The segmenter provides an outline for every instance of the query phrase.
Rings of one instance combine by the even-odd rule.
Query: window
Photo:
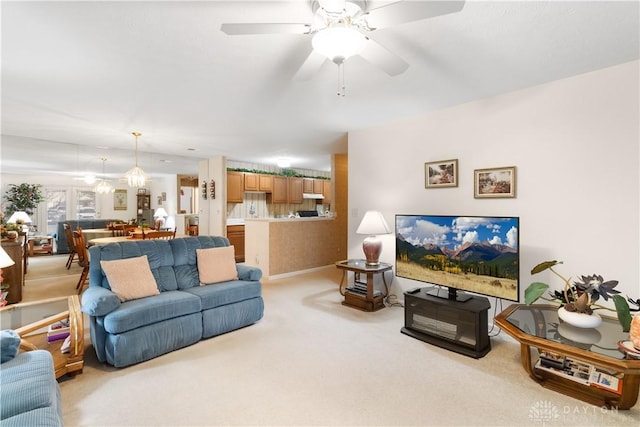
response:
[[[57,225],[59,221],[66,221],[67,217],[67,190],[60,190],[44,189],[45,196],[45,200],[47,212],[47,227],[46,234],[51,235],[57,232]]]
[[[78,190],[77,195],[77,206],[76,211],[78,219],[93,219],[97,217],[96,202],[96,193],[92,191],[82,190]]]

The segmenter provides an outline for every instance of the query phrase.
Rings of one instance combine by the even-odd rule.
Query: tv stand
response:
[[[463,292],[459,292],[457,289],[449,287],[448,289],[444,289],[440,287],[435,287],[430,289],[427,293],[428,295],[449,300],[461,302],[465,302],[471,300],[472,296],[468,294]]]
[[[488,298],[464,294],[468,299],[464,302],[432,295],[436,288],[422,288],[418,292],[410,293],[405,291],[405,326],[401,329],[402,333],[412,337],[470,357],[480,358],[487,354],[491,348],[488,332],[488,311],[490,307]]]

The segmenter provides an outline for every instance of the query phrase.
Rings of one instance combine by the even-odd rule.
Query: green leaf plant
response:
[[[549,291],[547,299],[543,295],[549,290],[549,285],[541,282],[532,282],[525,290],[525,304],[530,305],[539,299],[561,303],[567,311],[590,314],[597,309],[604,309],[612,311],[616,311],[619,322],[625,332],[629,331],[632,318],[628,301],[640,308],[640,300],[636,301],[629,298],[622,297],[617,290],[613,289],[618,284],[617,280],[604,281],[602,276],[595,274],[587,276],[583,276],[572,284],[569,278],[565,278],[553,268],[563,262],[554,260],[552,261],[545,261],[535,266],[531,271],[532,275],[548,270],[561,279],[564,285],[562,291]],[[606,301],[611,297],[616,309],[613,309],[596,303],[601,297]]]

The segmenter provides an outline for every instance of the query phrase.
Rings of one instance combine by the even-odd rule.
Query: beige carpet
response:
[[[456,354],[400,334],[403,323],[403,307],[392,307],[373,313],[366,313],[340,305],[342,298],[337,291],[341,273],[332,267],[320,272],[264,283],[265,317],[255,325],[198,343],[147,362],[123,369],[116,369],[99,364],[88,342],[84,373],[61,381],[64,420],[67,426],[306,425],[330,426],[399,425],[413,426],[476,425],[638,426],[640,418],[640,405],[629,411],[607,411],[543,388],[527,377],[520,363],[519,346],[503,333],[492,339],[492,352],[478,360]],[[33,258],[24,296],[50,297],[72,293],[80,271],[76,265],[71,276],[64,269],[65,257]],[[41,271],[46,271],[50,278],[42,278]]]

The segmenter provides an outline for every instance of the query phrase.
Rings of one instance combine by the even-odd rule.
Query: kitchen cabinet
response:
[[[227,226],[227,237],[233,247],[234,245],[235,259],[236,263],[245,262],[245,225],[234,225],[232,226]]]
[[[314,179],[306,178],[304,178],[303,181],[303,193],[313,193],[314,187]]]
[[[283,204],[288,203],[289,199],[288,194],[288,178],[284,176],[273,176],[273,190],[271,196],[271,204]]]
[[[262,174],[258,176],[259,184],[259,191],[263,191],[269,193],[273,192],[274,180],[274,176],[272,175],[262,175]]]
[[[322,201],[323,204],[330,204],[331,202],[331,181],[327,180],[323,180],[323,189],[322,193],[324,198]]]
[[[303,178],[294,177],[290,177],[288,181],[289,189],[289,204],[301,204],[303,201]]]
[[[243,203],[244,181],[244,173],[241,172],[229,171],[227,173],[227,203]]]
[[[314,179],[313,182],[313,191],[311,191],[315,194],[323,194],[323,186],[324,180],[316,179]]]
[[[259,189],[259,174],[249,173],[244,173],[244,191],[258,191]]]

